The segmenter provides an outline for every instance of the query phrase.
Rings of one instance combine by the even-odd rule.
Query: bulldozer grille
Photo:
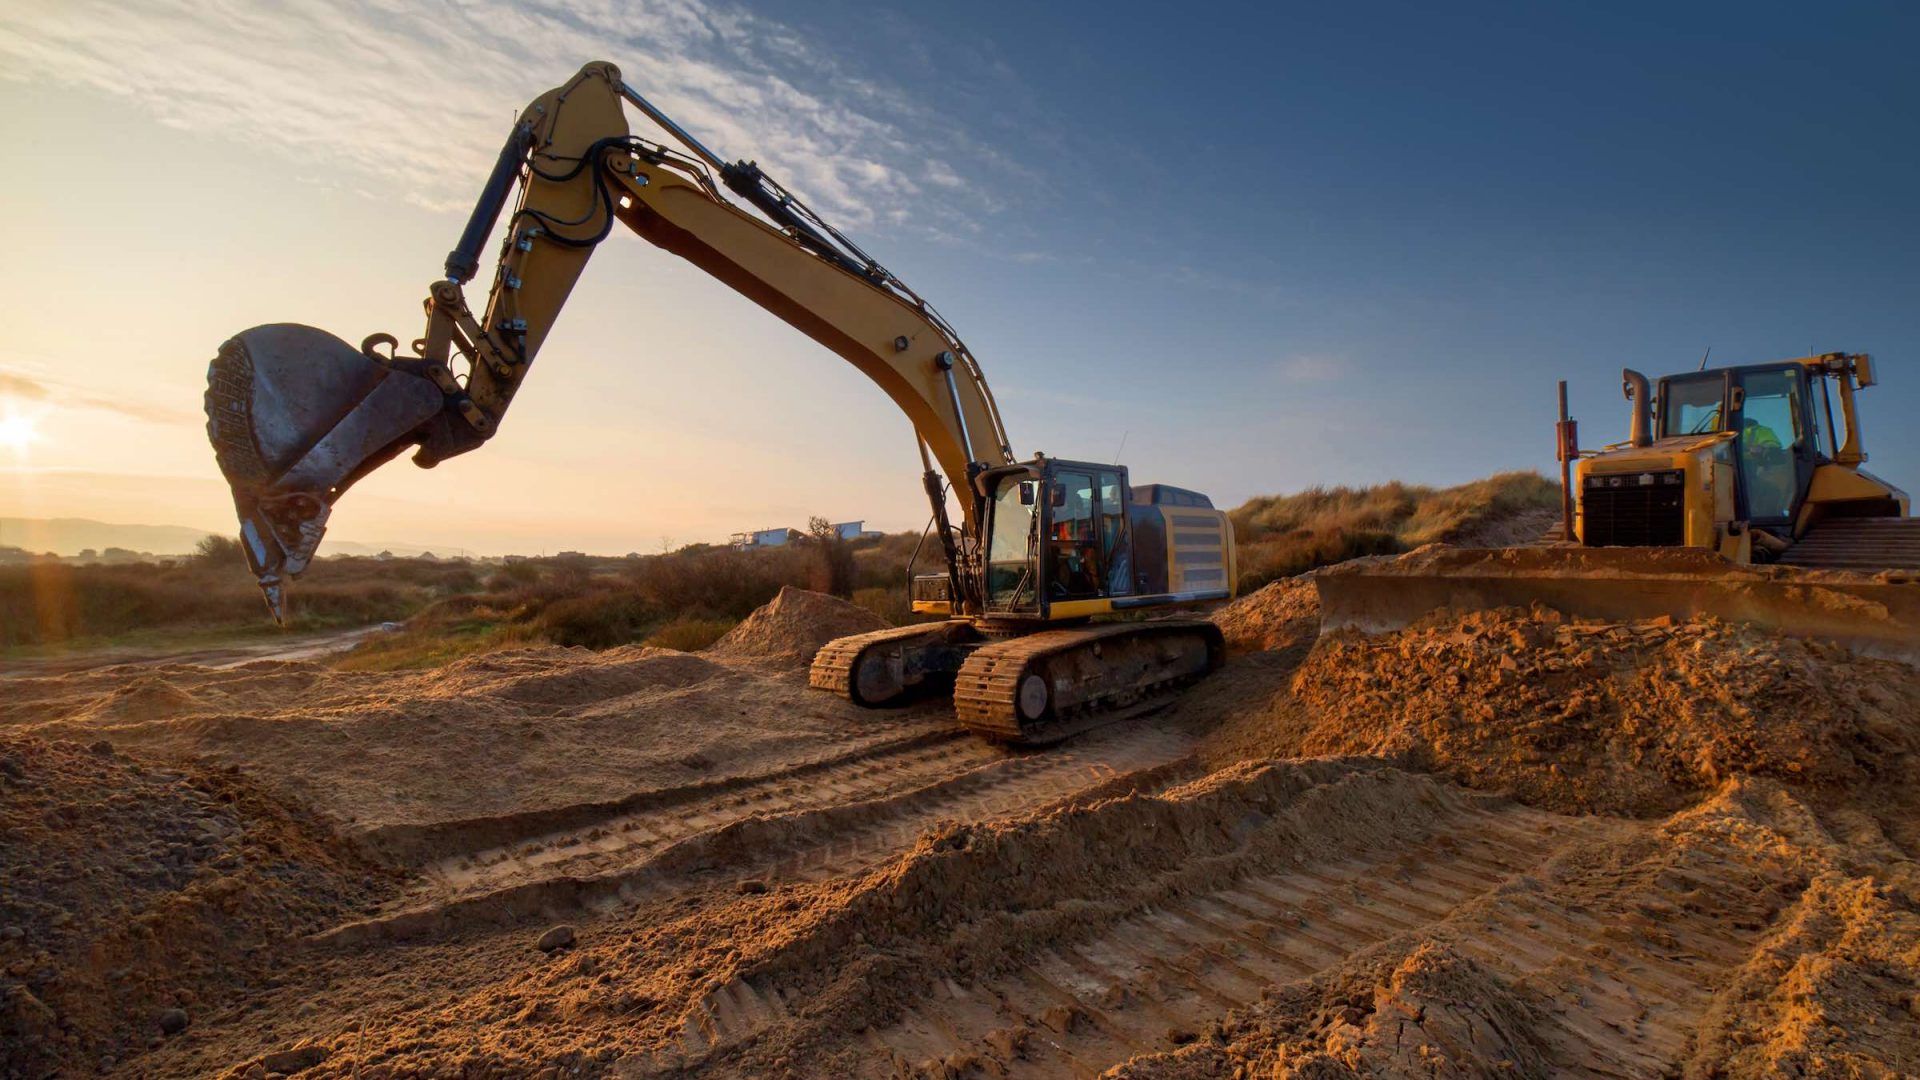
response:
[[[1684,473],[1677,469],[1653,472],[1587,476],[1582,501],[1582,540],[1585,546],[1680,546],[1684,540]]]

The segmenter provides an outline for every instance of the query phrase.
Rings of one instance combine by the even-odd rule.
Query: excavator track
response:
[[[818,652],[810,668],[809,683],[813,688],[827,690],[860,705],[877,708],[902,703],[936,689],[944,689],[959,658],[952,651],[978,638],[977,632],[963,620],[950,620],[945,622],[894,627],[833,640]]]
[[[1027,746],[1051,745],[1078,733],[1160,705],[1172,692],[1216,670],[1225,660],[1224,638],[1216,625],[1195,619],[1109,624],[1040,632],[979,646],[966,661],[955,680],[953,699],[957,718],[970,729],[998,741]]]
[[[1920,518],[1838,518],[1823,522],[1812,529],[1780,557],[1780,564],[1806,568],[1871,572],[1886,570],[1920,570]]]

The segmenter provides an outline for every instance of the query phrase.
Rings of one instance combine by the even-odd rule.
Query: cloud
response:
[[[0,393],[31,400],[45,400],[49,395],[49,390],[47,386],[27,376],[0,371]]]
[[[16,370],[0,369],[0,395],[61,407],[104,410],[135,419],[166,424],[176,424],[196,419],[196,415],[188,410],[101,395],[62,381]]]
[[[424,5],[375,0],[268,5],[228,0],[16,0],[0,18],[0,77],[80,86],[136,100],[161,123],[271,146],[292,160],[347,173],[340,186],[393,192],[435,210],[465,211],[519,108],[591,59],[620,63],[625,79],[719,153],[754,159],[828,215],[850,225],[907,220],[919,227],[992,209],[941,158],[991,162],[994,155],[897,86],[882,84],[846,68],[829,48],[799,30],[736,6],[699,0],[461,0]],[[939,200],[926,199],[921,181],[939,190]]]
[[[1343,359],[1321,354],[1298,354],[1281,359],[1274,367],[1283,380],[1293,383],[1304,384],[1330,383],[1337,380],[1347,371],[1349,364]]]

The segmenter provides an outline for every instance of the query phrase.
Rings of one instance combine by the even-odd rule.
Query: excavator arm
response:
[[[304,569],[316,551],[333,505],[354,481],[411,447],[422,468],[475,448],[495,433],[594,249],[618,224],[698,266],[854,365],[885,392],[913,423],[956,595],[965,595],[964,550],[945,520],[945,486],[959,496],[968,537],[977,531],[981,496],[972,478],[1013,458],[996,405],[976,362],[949,325],[920,297],[750,162],[725,163],[624,83],[613,64],[595,62],[530,104],[516,122],[442,278],[429,286],[426,332],[402,355],[392,335],[373,334],[357,349],[323,331],[291,323],[255,327],[226,342],[209,368],[209,436],[233,493],[247,555],[276,618],[284,618],[283,581]],[[482,313],[473,312],[463,291],[512,200],[493,284]],[[629,134],[623,101],[650,117],[682,150]],[[756,215],[725,196],[723,188],[760,212]]]

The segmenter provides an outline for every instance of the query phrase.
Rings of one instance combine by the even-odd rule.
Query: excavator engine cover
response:
[[[329,333],[299,324],[269,324],[244,331],[224,343],[210,365],[205,400],[209,434],[219,466],[233,493],[245,554],[276,619],[284,621],[283,579],[304,571],[323,535],[332,504],[352,481],[403,450],[444,407],[444,394],[428,379],[386,367]]]

